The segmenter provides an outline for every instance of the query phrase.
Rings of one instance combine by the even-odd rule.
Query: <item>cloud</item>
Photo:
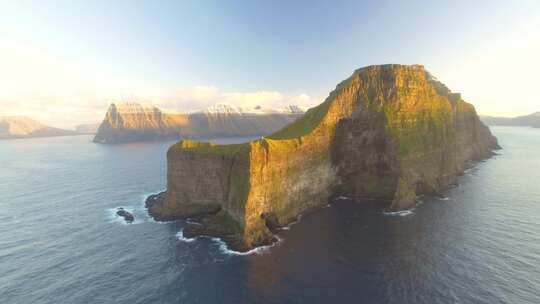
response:
[[[192,111],[201,109],[217,103],[227,103],[242,107],[253,108],[251,107],[260,106],[270,108],[278,108],[293,104],[306,107],[310,107],[319,103],[319,99],[313,98],[306,94],[293,95],[289,95],[276,91],[235,92],[224,92],[215,87],[209,86],[197,86],[192,88],[177,90],[173,94],[155,99],[153,103],[168,110],[185,111]]]
[[[292,104],[303,106],[313,106],[319,102],[306,94],[288,95],[277,91],[227,92],[213,86],[198,86],[180,89],[155,87],[155,82],[144,79],[133,82],[129,76],[121,73],[116,73],[106,66],[80,62],[47,49],[16,36],[10,36],[0,30],[0,83],[2,87],[0,91],[0,116],[24,115],[52,126],[67,128],[71,128],[78,124],[101,122],[110,102],[127,101],[153,104],[166,109],[182,112],[199,110],[217,103],[228,103],[244,107],[253,107],[259,105],[265,107],[277,108]]]
[[[186,112],[200,110],[217,103],[227,103],[242,107],[251,107],[260,106],[270,108],[278,108],[293,104],[305,107],[312,107],[321,101],[306,94],[289,95],[276,91],[230,92],[221,91],[219,88],[211,86],[196,86],[191,88],[185,88],[174,90],[168,93],[141,94],[121,95],[106,97],[95,94],[78,94],[46,95],[26,96],[21,99],[0,96],[0,116],[23,115],[35,119],[52,126],[67,128],[72,128],[78,124],[101,122],[110,102],[136,102],[155,105],[166,110],[181,112]]]

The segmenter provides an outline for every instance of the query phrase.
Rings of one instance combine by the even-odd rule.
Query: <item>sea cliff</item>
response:
[[[353,198],[373,198],[385,202],[387,210],[398,211],[414,207],[419,195],[434,194],[455,183],[457,178],[471,163],[491,156],[493,150],[498,148],[497,140],[479,119],[473,106],[433,77],[420,65],[381,65],[361,68],[337,87],[322,104],[307,111],[304,116],[271,135],[245,144],[221,145],[185,140],[173,145],[168,152],[167,191],[149,198],[147,202],[149,213],[159,221],[198,216],[200,225],[188,225],[184,232],[187,236],[208,235],[223,237],[233,249],[244,251],[257,246],[271,243],[275,240],[272,230],[296,220],[300,213],[326,205],[332,196],[345,196]]]
[[[103,121],[99,127],[93,142],[104,143],[117,143],[143,141],[169,140],[183,138],[197,138],[245,136],[254,136],[271,134],[286,125],[294,121],[303,115],[303,110],[297,107],[291,106],[284,109],[245,109],[227,104],[219,104],[212,106],[207,109],[191,113],[176,113],[164,111],[155,106],[144,105],[137,103],[111,103]]]

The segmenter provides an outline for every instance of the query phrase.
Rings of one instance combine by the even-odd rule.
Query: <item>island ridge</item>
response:
[[[242,251],[274,242],[273,230],[293,222],[304,212],[326,205],[332,197],[367,198],[378,199],[390,212],[414,208],[420,195],[437,195],[442,190],[456,183],[459,175],[475,161],[490,157],[498,147],[497,140],[479,119],[473,106],[462,99],[459,93],[453,93],[420,65],[402,65],[392,64],[369,66],[356,70],[351,77],[340,83],[322,104],[307,111],[304,116],[271,135],[245,144],[220,145],[183,139],[170,148],[167,154],[167,191],[150,196],[146,203],[150,214],[157,220],[171,220],[195,216],[200,223],[186,226],[183,233],[187,236],[205,235],[222,237],[232,248]]]

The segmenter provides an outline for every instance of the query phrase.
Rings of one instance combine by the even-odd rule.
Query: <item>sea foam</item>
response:
[[[388,216],[399,216],[403,217],[407,216],[414,215],[414,209],[407,209],[409,210],[393,211],[383,211],[383,215]]]
[[[175,235],[177,239],[183,242],[190,243],[200,238],[205,238],[209,239],[215,243],[219,245],[220,252],[226,255],[235,256],[245,256],[253,254],[262,254],[268,252],[270,248],[274,247],[278,243],[282,242],[283,239],[277,236],[276,235],[277,241],[270,245],[261,246],[257,247],[245,252],[236,251],[229,248],[228,247],[225,241],[218,237],[200,236],[189,238],[185,237],[183,233],[183,228]]]
[[[189,238],[185,237],[183,233],[183,229],[182,229],[174,236],[176,236],[178,240],[185,242],[192,242],[196,240],[196,238]]]
[[[263,254],[269,252],[270,248],[274,247],[278,243],[282,242],[282,239],[277,236],[275,236],[278,240],[270,245],[266,245],[257,247],[245,252],[241,252],[232,250],[228,248],[225,242],[219,238],[211,238],[211,239],[219,244],[219,248],[221,252],[227,255],[240,256],[245,256],[253,254]]]

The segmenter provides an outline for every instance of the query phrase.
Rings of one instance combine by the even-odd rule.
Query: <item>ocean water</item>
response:
[[[504,148],[497,156],[479,164],[460,179],[460,185],[447,191],[444,198],[426,198],[412,212],[386,216],[375,202],[340,200],[331,203],[329,207],[304,217],[297,223],[279,233],[280,243],[244,256],[228,251],[219,240],[205,238],[193,240],[182,238],[182,222],[156,223],[146,215],[143,204],[146,195],[165,189],[165,152],[172,142],[105,145],[90,143],[91,137],[83,136],[0,141],[0,303],[338,303],[540,303],[540,129],[497,127],[492,129]],[[123,207],[133,212],[136,217],[135,223],[127,224],[113,214],[116,207]]]

